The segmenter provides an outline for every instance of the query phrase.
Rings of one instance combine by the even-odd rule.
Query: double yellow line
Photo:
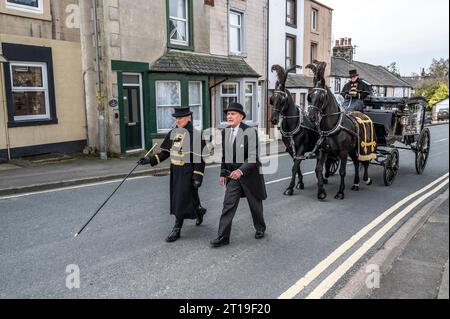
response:
[[[360,240],[403,206],[418,196],[421,196],[397,214],[368,240],[355,252],[340,265],[313,290],[307,297],[307,299],[321,299],[345,274],[353,266],[385,235],[402,219],[415,208],[421,204],[421,203],[441,190],[449,183],[449,172],[430,184],[405,198],[390,208],[348,240],[338,248],[279,297],[278,299],[293,299],[330,267],[334,263],[354,246]]]

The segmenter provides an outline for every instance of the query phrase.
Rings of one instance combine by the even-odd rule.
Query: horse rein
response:
[[[326,103],[326,98],[321,108],[318,107],[313,105],[309,105],[308,108],[311,109],[315,109],[318,111],[319,115],[318,119],[316,123],[317,129],[321,137],[328,137],[336,133],[341,129],[345,129],[343,130],[349,131],[348,129],[343,126],[342,127],[343,118],[344,120],[345,111],[339,105],[340,112],[337,112],[329,114],[323,114],[322,111]],[[328,131],[324,131],[320,129],[320,125],[323,119],[328,117],[335,116],[335,115],[339,115],[339,119],[335,127],[332,129]],[[328,90],[321,88],[313,88],[313,91],[323,91],[326,95],[327,91]]]
[[[292,138],[296,135],[298,134],[302,127],[307,128],[305,129],[309,129],[311,128],[304,127],[302,124],[303,120],[303,116],[300,107],[299,107],[295,105],[295,107],[300,115],[294,116],[287,116],[283,114],[283,111],[275,108],[274,110],[279,113],[282,118],[287,119],[299,119],[296,127],[293,131],[289,132],[285,132],[282,128],[281,121],[279,126],[280,127],[278,127],[283,137]],[[283,97],[287,97],[288,93],[284,91],[276,90],[275,89],[274,94],[275,95],[282,95]]]

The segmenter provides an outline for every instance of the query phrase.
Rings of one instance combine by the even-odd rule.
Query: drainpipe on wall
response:
[[[7,61],[3,56],[1,50],[0,51],[0,90],[2,90],[2,94],[1,107],[3,112],[6,143],[7,148],[8,160],[9,161],[11,160],[10,141],[8,125],[8,117],[6,109],[6,97],[4,89],[3,71],[4,65]]]
[[[108,159],[106,150],[105,125],[105,112],[103,104],[102,88],[101,79],[101,68],[100,55],[99,40],[98,19],[97,4],[97,0],[92,0],[93,9],[94,27],[95,44],[97,67],[97,100],[98,110],[99,140],[100,157],[103,161]]]

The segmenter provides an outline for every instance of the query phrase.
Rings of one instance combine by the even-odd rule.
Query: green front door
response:
[[[126,145],[126,151],[138,150],[143,149],[142,140],[142,131],[141,108],[141,96],[140,87],[133,86],[128,87],[124,86],[123,90],[124,108],[124,121],[125,125]]]

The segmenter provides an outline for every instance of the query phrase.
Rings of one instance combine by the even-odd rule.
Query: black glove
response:
[[[197,180],[193,180],[192,183],[193,188],[196,190],[197,190],[201,187],[202,183],[201,181]]]
[[[138,163],[140,165],[147,165],[151,163],[151,159],[148,157],[143,157],[145,158],[141,158]]]

